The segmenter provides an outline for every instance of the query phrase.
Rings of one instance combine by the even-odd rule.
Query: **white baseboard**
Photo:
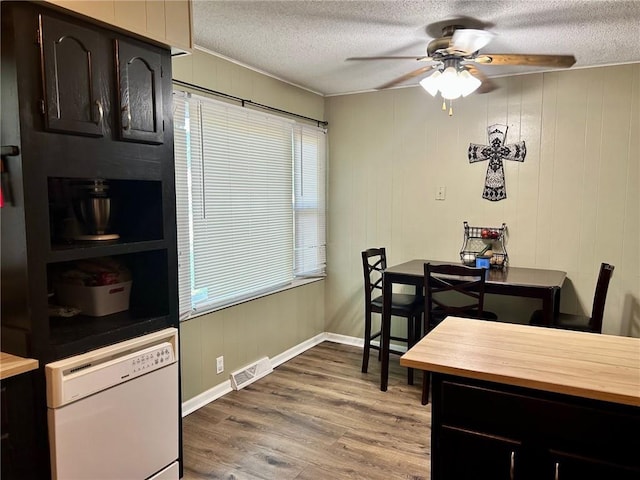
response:
[[[333,341],[337,343],[345,343],[351,345],[357,345],[358,338],[350,337],[323,332],[277,355],[270,359],[273,368],[278,366],[326,340]],[[233,390],[231,386],[231,382],[229,379],[212,388],[182,403],[182,417],[184,417],[213,401],[225,395]],[[329,336],[341,337],[345,339],[351,339],[349,342],[336,339],[328,339]],[[363,344],[362,339],[359,339],[361,348]]]
[[[274,368],[304,352],[305,351],[321,343],[327,339],[327,333],[323,332],[293,347],[282,353],[271,358],[272,366]]]
[[[182,417],[184,417],[203,407],[209,403],[223,396],[232,391],[230,379],[229,379],[212,388],[182,403]]]
[[[364,347],[364,338],[354,337],[338,334],[333,333],[325,332],[326,340],[332,342],[337,343],[354,346],[362,348]]]

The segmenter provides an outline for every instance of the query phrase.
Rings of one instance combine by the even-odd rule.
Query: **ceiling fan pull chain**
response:
[[[445,111],[446,111],[446,101],[447,100],[443,99],[442,110]]]
[[[449,116],[452,116],[453,115],[452,100],[450,100],[449,112]]]

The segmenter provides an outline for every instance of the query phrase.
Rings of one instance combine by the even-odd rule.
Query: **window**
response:
[[[302,124],[277,116],[182,92],[174,92],[174,134],[179,273],[180,314],[182,319],[264,294],[290,284],[297,277],[325,274],[325,192],[326,134],[322,129]]]

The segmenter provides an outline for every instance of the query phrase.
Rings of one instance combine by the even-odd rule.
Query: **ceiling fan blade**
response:
[[[480,64],[493,65],[504,65],[543,66],[562,68],[569,68],[577,61],[573,55],[548,55],[526,54],[484,54],[477,57],[472,61]]]
[[[488,45],[495,35],[492,33],[485,30],[469,29],[463,28],[455,30],[450,42],[449,51],[461,53],[465,55],[469,55]]]
[[[469,72],[473,76],[482,82],[481,86],[475,92],[481,94],[484,93],[488,93],[496,89],[497,85],[493,81],[486,77],[484,73],[473,65],[465,65],[465,67]]]
[[[346,61],[361,60],[405,60],[428,61],[432,61],[431,57],[425,56],[376,56],[372,57],[352,57],[346,58]]]
[[[405,81],[420,75],[434,68],[434,66],[425,66],[418,69],[408,73],[389,82],[377,88],[377,90],[380,90],[392,87],[401,83]]]

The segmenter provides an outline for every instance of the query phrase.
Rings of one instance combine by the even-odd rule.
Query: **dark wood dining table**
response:
[[[485,293],[534,298],[542,299],[543,321],[544,325],[551,325],[554,317],[558,315],[561,288],[566,276],[566,272],[555,270],[508,266],[501,269],[488,269],[485,287]],[[453,263],[441,261],[415,259],[387,268],[383,274],[383,302],[381,350],[381,390],[386,392],[388,384],[389,356],[391,321],[391,312],[390,308],[393,285],[404,285],[415,286],[418,292],[422,290],[424,282],[424,263],[440,264]]]

